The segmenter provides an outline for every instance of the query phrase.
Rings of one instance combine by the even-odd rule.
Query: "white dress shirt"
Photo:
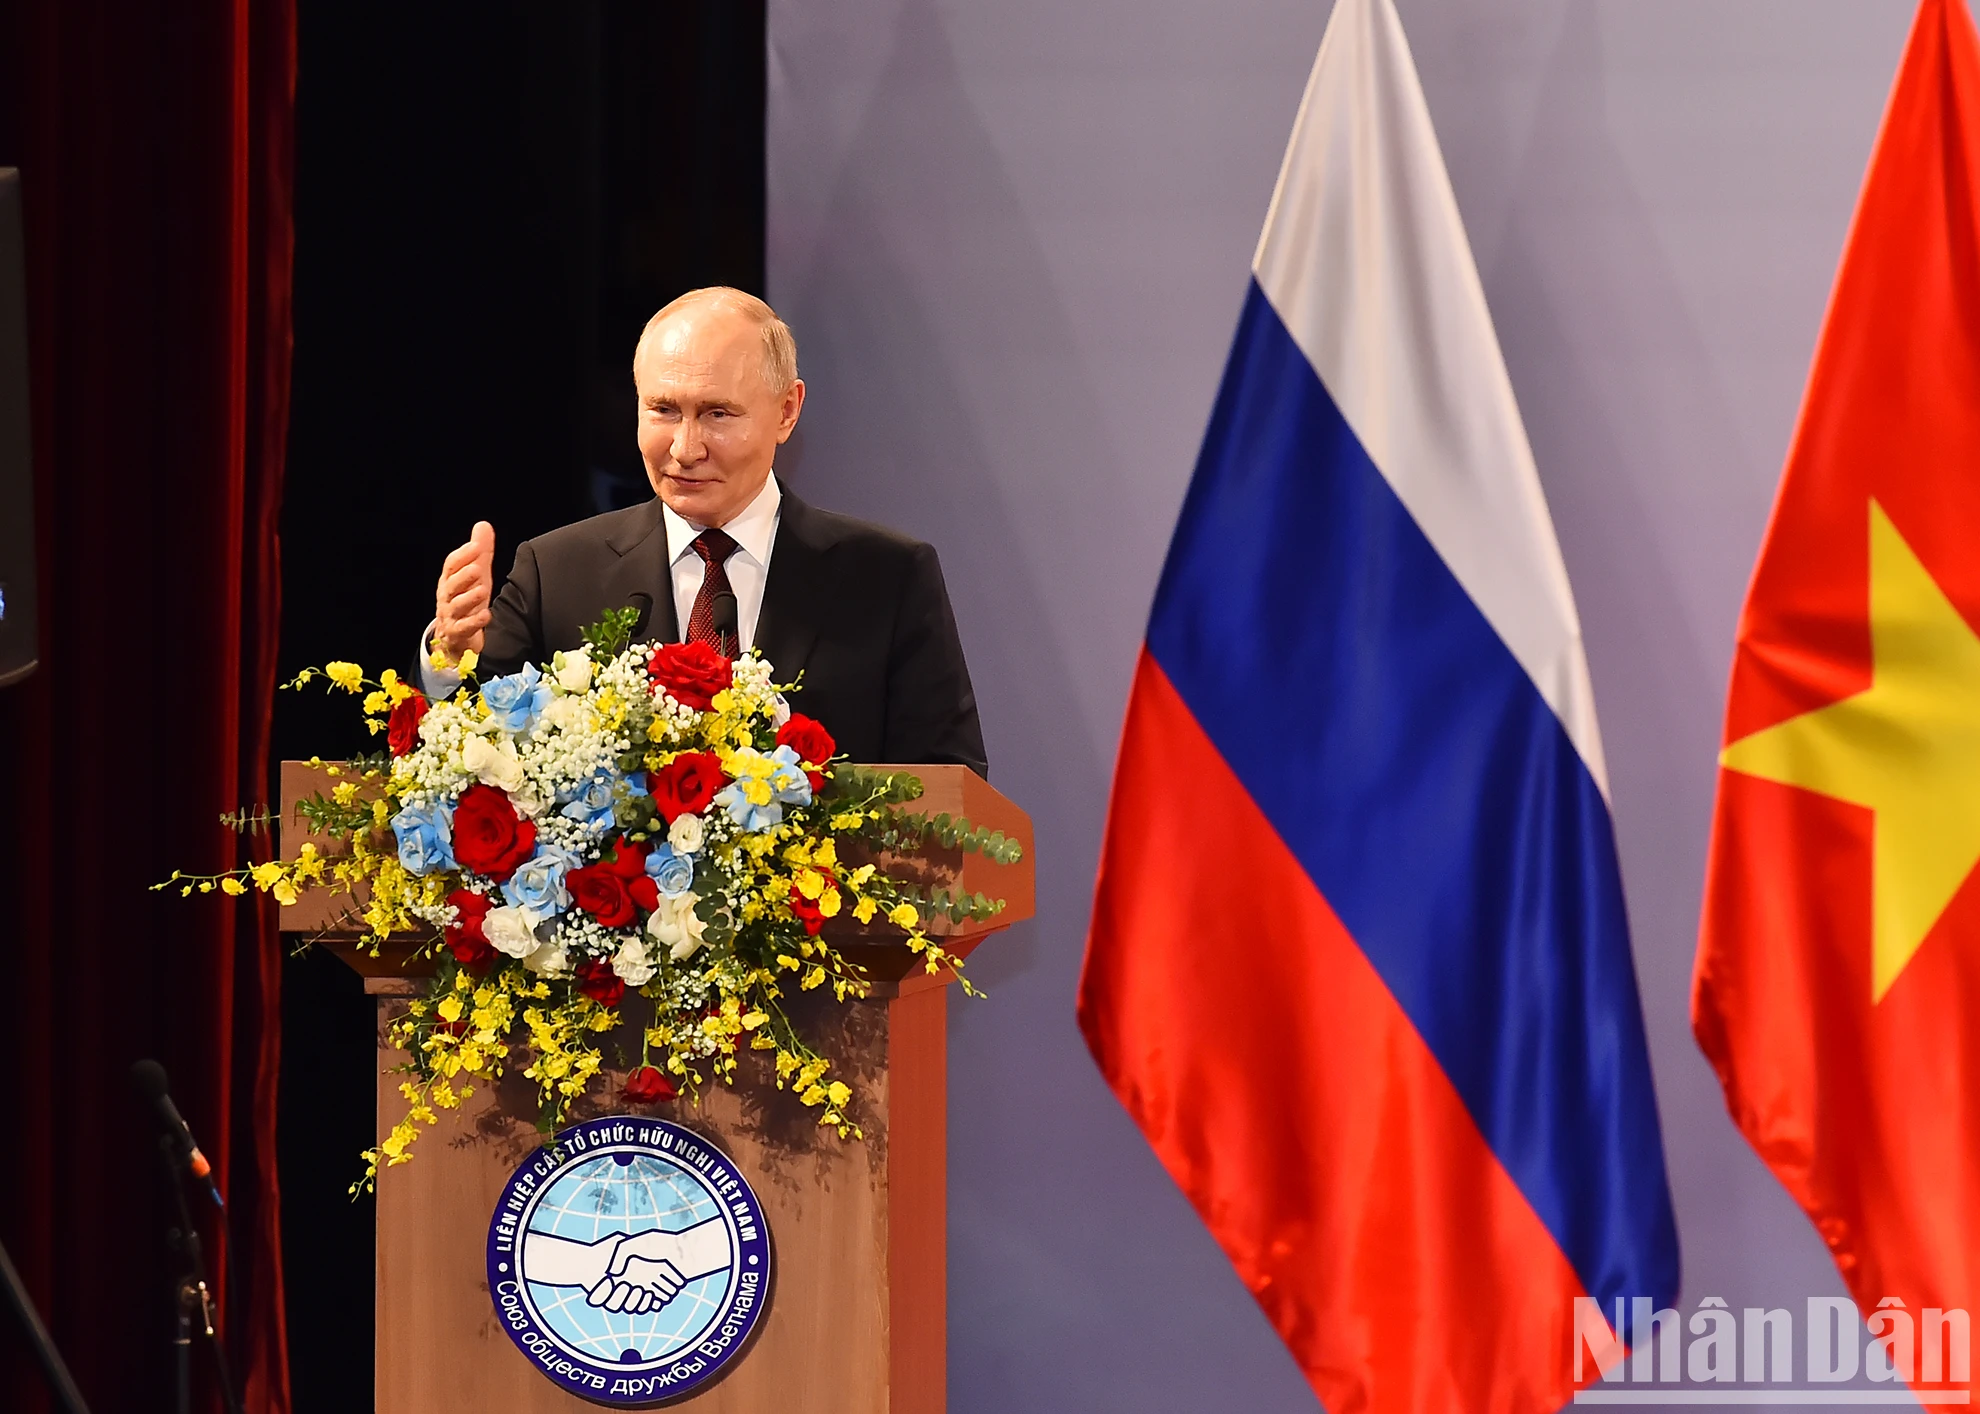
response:
[[[755,498],[734,518],[720,528],[738,544],[723,566],[736,602],[738,639],[744,648],[753,645],[780,515],[781,491],[773,473]],[[705,574],[705,564],[691,546],[705,526],[687,520],[663,503],[662,508],[676,617],[676,640],[682,639]],[[457,669],[435,669],[431,662],[431,636],[438,623],[433,621],[422,634],[418,662],[421,689],[431,701],[452,696],[462,680]]]
[[[744,648],[753,644],[780,514],[781,491],[773,474],[755,498],[735,517],[720,528],[739,546],[725,562],[725,571],[736,600],[738,640]],[[678,636],[684,639],[693,605],[704,580],[705,564],[691,545],[705,527],[687,520],[663,503],[662,514],[668,543]]]

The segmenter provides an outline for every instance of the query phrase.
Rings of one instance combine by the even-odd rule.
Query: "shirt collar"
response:
[[[742,512],[721,528],[735,541],[741,552],[749,554],[759,565],[767,565],[781,502],[781,492],[776,475],[766,477],[765,485]],[[673,564],[690,551],[693,541],[706,527],[689,521],[662,502],[662,513],[667,535],[669,564]]]

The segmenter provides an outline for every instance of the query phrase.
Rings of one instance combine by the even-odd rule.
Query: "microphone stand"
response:
[[[88,1408],[57,1348],[34,1308],[24,1283],[4,1246],[0,1244],[0,1282],[36,1356],[51,1390],[65,1414],[89,1414]]]
[[[166,1228],[166,1249],[180,1259],[180,1270],[173,1282],[176,1414],[192,1414],[191,1343],[196,1332],[204,1337],[214,1357],[219,1386],[229,1414],[242,1414],[242,1407],[234,1389],[222,1341],[215,1324],[215,1303],[203,1274],[202,1242],[191,1218],[182,1179],[186,1156],[175,1136],[169,1133],[159,1137],[161,1158],[178,1213],[178,1225]]]

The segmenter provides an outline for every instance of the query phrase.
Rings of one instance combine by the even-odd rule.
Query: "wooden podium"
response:
[[[752,1344],[719,1382],[671,1406],[705,1414],[941,1414],[946,1394],[946,1012],[950,974],[927,975],[893,929],[860,926],[834,919],[828,936],[875,979],[869,999],[840,1005],[826,992],[794,995],[792,1013],[857,1094],[851,1113],[866,1138],[842,1140],[790,1094],[772,1087],[761,1053],[744,1051],[737,1085],[707,1084],[700,1104],[619,1105],[623,1072],[602,1074],[572,1122],[622,1108],[679,1122],[712,1140],[736,1162],[764,1205],[773,1244],[773,1289]],[[423,1133],[411,1163],[381,1172],[377,1192],[376,1403],[378,1414],[471,1410],[478,1414],[567,1414],[591,1408],[544,1377],[512,1343],[497,1320],[485,1277],[484,1250],[497,1194],[522,1159],[539,1144],[534,1085],[514,1073]],[[925,795],[909,808],[961,816],[1020,841],[1024,858],[1007,867],[936,846],[902,863],[916,880],[1004,898],[1008,906],[991,923],[932,928],[958,956],[1035,910],[1030,817],[965,767],[903,767],[922,778]],[[379,1133],[387,1129],[404,1106],[388,1068],[403,1058],[382,1039],[388,1014],[427,986],[410,944],[388,944],[375,959],[358,948],[356,933],[338,930],[338,900],[307,894],[282,914],[284,932],[321,940],[358,970],[377,1001],[380,1033]],[[294,803],[330,785],[322,768],[286,761],[282,769],[283,851],[292,858],[307,834]]]

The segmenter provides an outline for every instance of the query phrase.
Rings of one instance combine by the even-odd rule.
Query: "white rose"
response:
[[[505,905],[490,909],[483,921],[482,930],[489,943],[500,952],[515,958],[528,960],[541,948],[533,930],[541,920],[533,911],[525,908]]]
[[[676,962],[684,960],[704,945],[705,925],[693,910],[699,897],[691,891],[672,899],[662,898],[661,907],[648,918],[647,932],[657,944],[668,949],[669,957]]]
[[[539,720],[543,724],[574,734],[587,733],[594,729],[598,721],[598,714],[587,699],[577,696],[562,696],[554,699],[544,710]]]
[[[553,662],[556,685],[566,693],[581,694],[587,691],[591,684],[594,667],[588,646],[557,654]]]
[[[668,840],[673,849],[680,854],[689,855],[701,850],[704,840],[704,826],[700,816],[693,814],[682,814],[675,819],[668,831]]]
[[[513,743],[507,740],[493,741],[484,736],[477,734],[467,737],[462,746],[461,756],[463,768],[484,783],[512,792],[521,786],[523,779],[523,768]]]
[[[526,968],[550,977],[559,977],[567,974],[570,969],[566,950],[561,938],[543,943],[523,959]]]
[[[613,959],[614,973],[629,987],[635,988],[645,985],[657,970],[645,943],[636,937],[624,943]]]

